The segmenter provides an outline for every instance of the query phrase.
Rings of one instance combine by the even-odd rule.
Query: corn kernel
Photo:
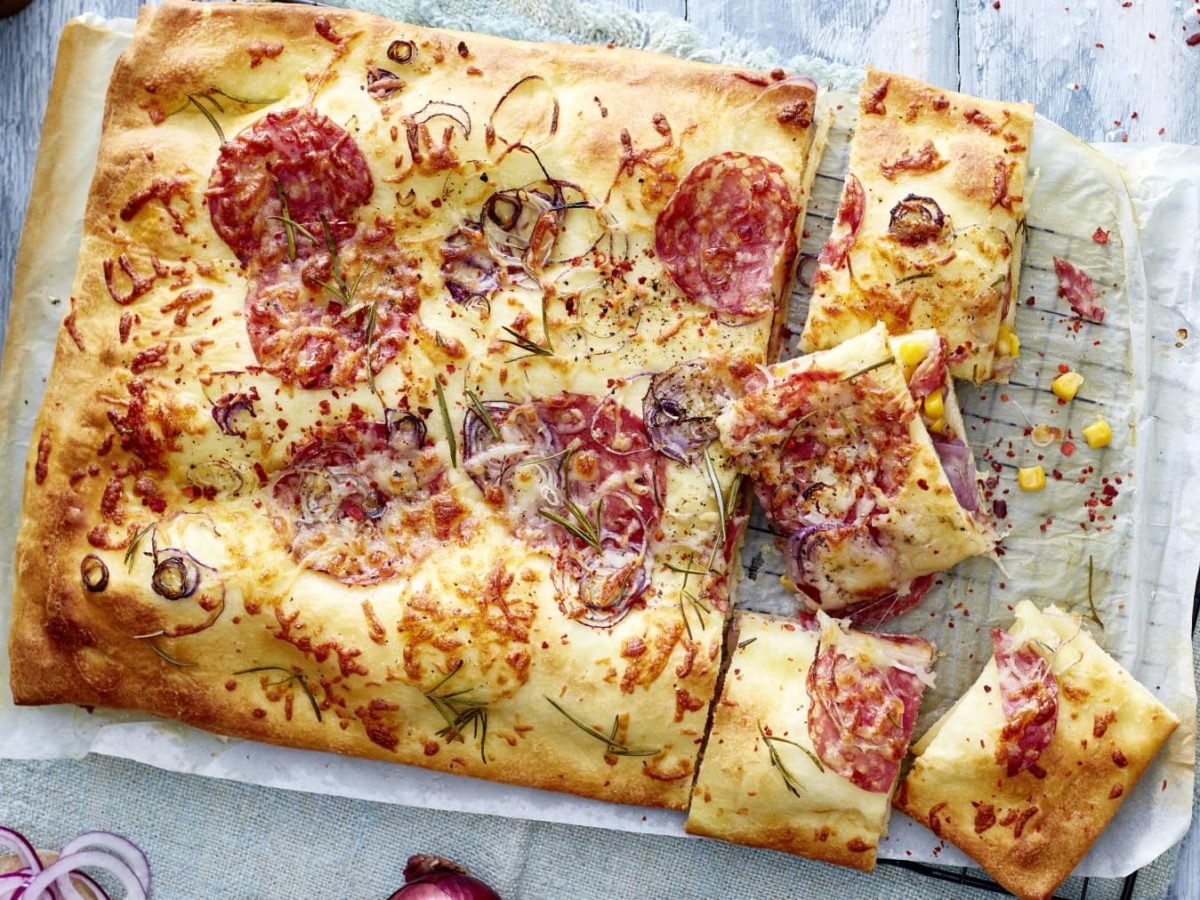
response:
[[[938,418],[929,425],[929,431],[939,435],[945,434],[946,422],[944,418]]]
[[[1052,384],[1052,391],[1061,399],[1065,401],[1073,400],[1084,381],[1083,376],[1073,371],[1068,371],[1055,378]]]
[[[1046,484],[1046,477],[1044,468],[1040,465],[1030,467],[1018,468],[1017,478],[1019,487],[1023,490],[1032,492],[1042,490]]]
[[[944,408],[943,393],[941,388],[937,388],[924,398],[924,412],[932,419],[936,420],[942,418],[944,414]]]
[[[1015,358],[1019,356],[1020,342],[1017,334],[1006,325],[1001,323],[999,331],[999,337],[998,344],[1000,349],[1006,349],[1008,356]]]
[[[898,350],[898,355],[902,363],[906,366],[911,367],[916,365],[922,361],[927,354],[927,350],[926,346],[918,341],[907,341],[900,344]]]
[[[1089,447],[1094,449],[1108,446],[1112,438],[1112,428],[1104,418],[1098,418],[1095,422],[1083,428],[1082,433]]]

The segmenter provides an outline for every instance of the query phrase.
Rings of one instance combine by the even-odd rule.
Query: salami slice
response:
[[[851,174],[847,178],[834,224],[836,234],[832,234],[820,252],[818,259],[820,264],[838,268],[844,264],[848,253],[855,240],[865,212],[865,193],[859,180],[855,175]]]
[[[764,158],[740,153],[725,153],[705,159],[685,177],[658,215],[655,230],[655,250],[666,271],[688,299],[717,311],[724,318],[746,322],[774,312],[776,304],[774,284],[778,267],[791,259],[795,251],[795,223],[798,211],[780,166]]]
[[[399,574],[404,565],[428,551],[410,537],[421,530],[416,523],[429,516],[424,537],[443,529],[434,497],[445,487],[445,472],[432,449],[425,447],[425,428],[416,417],[400,415],[388,423],[368,422],[344,423],[324,431],[299,448],[272,483],[277,528],[283,533],[293,557],[303,566],[330,575],[349,585],[372,584]]]
[[[875,635],[846,631],[826,618],[815,657],[807,676],[807,690],[810,700],[808,727],[814,750],[825,766],[865,790],[882,794],[891,790],[910,741],[933,657],[933,645],[917,636]]]
[[[325,220],[336,240],[343,240],[355,231],[349,215],[371,197],[374,183],[365,157],[351,136],[331,120],[308,106],[269,114],[223,145],[210,178],[207,194],[209,213],[215,230],[246,266],[254,257],[265,264],[282,258],[288,248],[288,236],[282,216],[286,216],[322,241]],[[296,252],[302,256],[321,248],[312,240],[294,240]]]
[[[1049,664],[1028,641],[1019,645],[1010,633],[1000,629],[991,629],[991,636],[999,677],[1005,724],[1001,730],[997,752],[997,762],[1006,767],[1006,774],[1011,777],[1027,770],[1038,775],[1037,761],[1055,737],[1058,712],[1058,685]]]
[[[259,363],[280,380],[307,388],[349,386],[363,378],[367,364],[375,373],[400,353],[410,335],[419,305],[418,274],[388,235],[378,236],[355,236],[343,246],[336,261],[323,249],[305,259],[258,268],[245,302],[245,318],[251,346]]]

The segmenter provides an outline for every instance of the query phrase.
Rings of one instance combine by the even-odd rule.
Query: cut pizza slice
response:
[[[893,804],[968,854],[1006,888],[1023,897],[1049,897],[1082,858],[1127,797],[1156,753],[1179,724],[1176,717],[1094,642],[1077,617],[1052,606],[1040,611],[1028,600],[1016,606],[1016,622],[1009,631],[992,630],[994,653],[976,683],[914,746],[916,761]]]
[[[892,333],[934,327],[947,338],[952,375],[976,381],[1009,379],[1019,348],[1015,333],[1015,294],[1018,285],[1025,216],[1032,185],[1026,171],[1033,126],[1033,108],[1030,104],[989,101],[943,90],[904,76],[869,69],[860,92],[859,117],[850,150],[849,171],[830,237],[819,257],[801,346],[807,351],[831,347],[884,321]]]
[[[934,574],[993,548],[996,536],[983,505],[974,464],[947,370],[946,343],[933,330],[889,339],[882,324],[834,349],[776,364],[748,381],[745,395],[729,405],[717,420],[722,443],[742,472],[750,476],[767,515],[782,535],[779,542],[787,561],[787,579],[810,608],[850,618],[859,626],[873,626],[911,609],[931,586]]]
[[[686,829],[691,833],[783,851],[868,871],[874,868],[877,844],[887,829],[889,802],[914,726],[925,686],[932,683],[933,645],[919,637],[860,633],[820,613],[795,621],[743,611],[736,616],[735,644],[694,788]]]

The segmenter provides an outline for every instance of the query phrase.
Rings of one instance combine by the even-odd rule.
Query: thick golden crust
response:
[[[970,855],[1005,887],[1022,897],[1048,898],[1082,858],[1133,789],[1148,764],[1179,723],[1175,716],[1096,644],[1076,617],[1051,606],[1041,611],[1025,600],[1016,607],[1017,620],[1011,631],[1018,641],[1037,640],[1052,653],[1052,669],[1058,681],[1057,729],[1053,739],[1036,763],[1045,773],[1044,778],[1026,770],[1010,778],[997,760],[997,743],[1004,720],[995,658],[988,661],[979,679],[960,700],[913,748],[917,760],[894,800],[894,805]]]
[[[611,400],[639,414],[646,383],[632,377],[701,354],[743,353],[762,361],[770,344],[773,316],[729,326],[681,296],[653,256],[654,221],[674,186],[698,161],[727,150],[758,153],[778,164],[801,205],[813,91],[811,84],[611,48],[551,47],[421,29],[359,14],[286,6],[171,3],[142,10],[136,37],[112,77],[75,286],[27,464],[11,636],[12,690],[17,703],[77,703],[145,710],[229,735],[372,757],[631,803],[684,807],[717,673],[732,540],[705,583],[666,568],[671,552],[655,556],[644,603],[610,629],[587,627],[564,612],[553,556],[544,546],[515,539],[504,509],[488,502],[460,465],[466,387],[487,399],[518,402],[568,391]],[[415,308],[408,337],[369,385],[362,371],[336,390],[286,386],[259,366],[247,335],[251,274],[212,228],[205,196],[220,146],[210,115],[230,140],[266,114],[309,104],[352,135],[369,165],[375,193],[354,215],[359,232],[397,235],[387,272],[407,271]],[[309,437],[346,421],[382,419],[379,399],[427,420],[429,460],[441,471],[433,499],[414,511],[400,576],[350,585],[297,563],[274,489]],[[541,292],[515,281],[495,293],[487,309],[450,303],[441,273],[443,243],[500,180],[529,182],[532,155],[506,147],[519,130],[548,171],[605,204],[605,230],[628,241],[622,293],[607,300],[588,285],[557,284],[541,335]],[[710,481],[698,468],[667,463],[660,542],[709,546],[719,531]],[[200,589],[174,602],[151,591],[154,551],[183,549],[202,563]],[[416,135],[419,161],[407,141],[410,120],[431,101],[457,104],[471,116],[470,136],[444,116]],[[220,427],[213,404],[230,394],[255,395],[254,414],[232,428]],[[504,327],[554,343],[556,354],[515,361]],[[687,577],[718,608],[684,620],[679,595]],[[81,585],[81,565],[90,553],[106,567],[107,585],[93,594]],[[391,69],[403,84],[390,95],[365,90],[370,67]],[[778,306],[788,297],[791,249],[777,262],[772,285]],[[434,378],[440,381],[460,456],[455,460],[440,416]],[[393,41],[413,41],[416,56],[406,64],[388,60]],[[616,722],[614,743],[586,734],[546,699],[607,736]],[[343,263],[363,266],[365,293],[383,276],[349,253]],[[494,109],[518,81],[522,103]],[[713,449],[723,486],[733,476]]]
[[[814,293],[801,342],[806,351],[834,346],[884,320],[892,334],[933,327],[949,340],[953,376],[975,380],[1007,379],[1015,347],[1001,333],[1001,323],[1012,332],[1025,214],[1029,199],[1027,162],[1033,124],[1032,105],[989,101],[941,90],[905,76],[869,69],[860,93],[859,117],[851,146],[850,177],[842,202],[848,219],[862,218],[851,243],[839,253],[825,253],[814,278]],[[849,239],[852,224],[839,216],[830,245]],[[862,189],[860,213],[849,215],[853,179]],[[917,198],[907,219],[896,225],[896,210],[911,197]]]

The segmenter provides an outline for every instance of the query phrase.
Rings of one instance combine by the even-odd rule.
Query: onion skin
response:
[[[443,858],[426,855],[415,855],[409,858],[404,871],[406,884],[391,895],[388,900],[501,900],[500,895],[483,882],[469,875],[464,867]]]

